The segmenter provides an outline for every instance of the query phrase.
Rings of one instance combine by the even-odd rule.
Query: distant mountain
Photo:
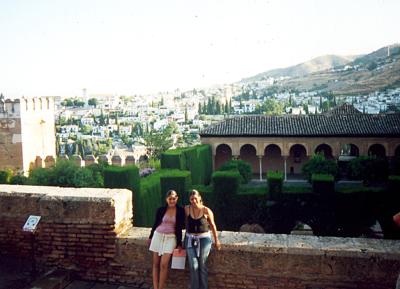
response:
[[[289,89],[294,89],[302,91],[330,91],[337,95],[363,95],[380,90],[400,87],[400,44],[393,44],[389,46],[389,54],[388,51],[388,45],[368,54],[356,57],[341,57],[332,55],[328,56],[318,57],[310,61],[286,68],[271,70],[243,80],[240,82],[256,82],[270,77],[285,76],[290,76],[290,78],[282,80],[278,80],[277,84],[280,90]]]
[[[306,62],[302,63],[292,66],[284,68],[280,68],[267,71],[248,78],[242,79],[241,82],[246,82],[259,81],[270,77],[274,77],[274,78],[287,76],[290,77],[297,77],[306,75],[312,73],[322,71],[333,68],[338,66],[342,66],[355,60],[358,56],[346,56],[328,55],[320,56]]]
[[[398,55],[400,52],[400,44],[396,43],[388,46],[383,47],[373,52],[359,57],[355,59],[352,63],[352,65],[360,65],[367,64],[373,61],[376,62],[387,58],[388,57]]]

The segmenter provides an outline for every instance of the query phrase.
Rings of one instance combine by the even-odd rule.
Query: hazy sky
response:
[[[296,64],[324,54],[345,55],[367,53],[389,44],[399,42],[400,36],[400,0],[292,0],[209,0],[26,0],[0,0],[0,92],[11,97],[39,95],[82,95],[82,89],[86,87],[88,93],[106,93],[133,94],[172,90],[177,88],[188,89],[220,83],[230,83],[267,70]]]

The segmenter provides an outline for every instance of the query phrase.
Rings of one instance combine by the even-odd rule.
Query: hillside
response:
[[[241,80],[241,82],[247,82],[258,81],[272,77],[276,78],[288,76],[289,77],[296,77],[303,76],[308,74],[325,70],[333,68],[333,67],[342,66],[352,61],[358,57],[356,56],[346,56],[328,55],[317,57],[309,61],[292,66],[284,68],[280,68],[267,71],[245,79]]]
[[[247,79],[246,82],[250,82],[250,78],[255,82],[264,79],[269,76],[276,77],[280,73],[288,75],[291,74],[291,78],[278,81],[279,86],[290,89],[307,90],[331,91],[337,95],[348,95],[367,94],[378,90],[382,90],[388,88],[400,87],[400,44],[390,45],[390,53],[388,56],[388,46],[384,47],[365,55],[363,55],[346,62],[345,58],[335,56],[316,58],[310,61],[294,66],[286,68],[272,70]]]

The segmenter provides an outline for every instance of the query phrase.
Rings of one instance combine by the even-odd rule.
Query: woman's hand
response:
[[[215,244],[214,242],[214,247],[219,251],[221,248],[221,244],[219,240],[216,240]]]
[[[150,237],[147,241],[147,246],[150,247],[151,241]]]

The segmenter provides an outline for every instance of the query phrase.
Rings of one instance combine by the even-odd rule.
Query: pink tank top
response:
[[[174,234],[175,232],[176,217],[174,216],[170,217],[166,214],[165,214],[160,225],[156,228],[156,230],[158,233],[169,234]]]

